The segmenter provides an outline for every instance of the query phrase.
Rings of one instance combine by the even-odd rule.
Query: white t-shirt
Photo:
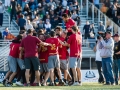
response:
[[[97,42],[96,49],[96,57],[95,61],[102,61],[102,59],[100,55],[101,49],[99,49],[99,46]]]
[[[33,25],[31,24],[26,24],[26,29],[28,30],[29,29],[33,29]]]
[[[64,7],[68,6],[67,5],[67,1],[65,0],[63,0],[62,5]]]

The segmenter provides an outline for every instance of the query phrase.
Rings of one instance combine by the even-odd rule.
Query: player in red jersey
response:
[[[7,73],[3,81],[3,85],[7,86],[8,87],[12,86],[12,81],[15,76],[17,73],[17,58],[19,58],[19,49],[22,38],[22,36],[20,35],[18,35],[15,40],[14,39],[10,45],[10,50],[8,58],[9,71]],[[6,83],[6,78],[7,80],[9,76],[9,79],[6,85],[5,81]]]
[[[41,69],[40,67],[40,72],[41,74],[45,74],[44,81],[42,84],[44,86],[46,86],[47,81],[49,77],[49,73],[48,64],[48,51],[46,46],[41,45],[39,48],[39,55],[40,65]],[[44,34],[40,34],[42,35],[39,35],[39,39],[42,41],[45,41],[46,38],[45,38]]]
[[[69,74],[68,71],[68,54],[67,47],[62,45],[59,47],[59,52],[60,64],[60,68],[63,70],[64,74],[64,81],[67,86],[67,78]],[[59,41],[60,40],[63,42],[66,40],[67,34],[64,30],[61,35],[61,37],[59,37]]]
[[[41,40],[38,40],[40,39],[34,36],[33,35],[33,31],[34,30],[30,29],[27,31],[28,33],[27,37],[26,37],[22,40],[20,50],[20,54],[19,58],[22,58],[22,54],[24,50],[25,54],[24,52],[25,58],[25,64],[26,72],[25,73],[27,85],[25,86],[30,86],[29,76],[30,74],[29,75],[32,64],[35,71],[36,80],[37,80],[36,86],[39,86],[40,84],[39,85],[40,81],[40,75],[39,71],[40,67],[38,56],[37,46],[39,45],[43,45],[47,46],[52,44],[43,43]]]
[[[55,29],[56,35],[58,38],[60,37],[62,32],[62,28],[59,26],[58,25]]]
[[[46,42],[52,44],[52,46],[48,46],[48,51],[49,55],[48,60],[48,67],[50,70],[50,76],[51,82],[51,86],[54,86],[54,70],[56,67],[59,77],[59,84],[63,84],[62,77],[61,76],[60,63],[58,51],[58,49],[60,45],[58,38],[55,38],[56,34],[54,31],[51,31],[50,34],[51,37],[46,40]]]
[[[62,17],[63,21],[64,20],[66,28],[68,33],[67,32],[67,36],[70,36],[72,33],[72,29],[70,28],[76,25],[76,24],[74,20],[70,18],[69,17],[67,14],[63,14]]]
[[[80,85],[82,84],[78,82],[77,71],[77,67],[79,71],[81,67],[81,59],[78,57],[82,57],[80,56],[81,54],[82,49],[81,51],[82,47],[82,39],[80,35],[78,33],[78,28],[75,26],[73,26],[72,29],[73,34],[71,35],[70,36],[68,42],[67,40],[67,44],[66,42],[65,44],[61,42],[62,45],[69,46],[70,48],[70,55],[69,64],[69,68],[71,68],[73,73],[74,79],[74,83],[73,84],[74,86],[79,85]]]

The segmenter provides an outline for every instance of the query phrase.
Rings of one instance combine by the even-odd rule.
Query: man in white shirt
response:
[[[33,25],[30,23],[30,20],[27,20],[27,23],[25,28],[27,29],[25,30],[32,29],[33,29]]]
[[[104,80],[102,70],[102,59],[100,55],[101,49],[99,47],[99,42],[100,44],[99,37],[98,35],[97,40],[98,38],[95,48],[94,46],[94,50],[96,53],[96,58],[95,59],[98,71],[99,76],[98,83],[104,83]]]

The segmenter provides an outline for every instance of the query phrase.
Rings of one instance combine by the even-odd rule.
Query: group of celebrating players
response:
[[[3,85],[9,87],[13,86],[12,82],[15,77],[17,77],[16,85],[23,86],[46,86],[48,85],[47,82],[50,77],[50,81],[49,86],[62,85],[60,86],[67,85],[71,85],[75,86],[82,85],[81,80],[81,69],[82,49],[82,37],[79,31],[79,29],[76,25],[74,21],[70,18],[69,18],[67,14],[63,14],[62,17],[65,23],[66,27],[66,31],[63,31],[61,27],[57,26],[55,29],[50,31],[49,34],[44,34],[46,33],[42,30],[39,31],[38,35],[36,35],[32,29],[29,29],[27,32],[27,36],[25,36],[25,31],[20,31],[20,34],[14,39],[10,45],[10,52],[8,58],[9,71],[7,73],[3,81]],[[62,79],[62,74],[60,73],[64,73],[64,79]],[[56,82],[56,78],[57,78],[59,83],[57,85]]]

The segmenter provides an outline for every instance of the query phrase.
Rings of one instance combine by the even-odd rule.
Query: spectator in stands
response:
[[[40,18],[43,19],[43,15],[45,15],[45,7],[42,6],[40,2],[38,5],[38,13],[40,14]]]
[[[6,8],[10,6],[10,4],[11,0],[5,0],[5,6]]]
[[[100,7],[101,13],[102,11],[105,15],[108,9],[103,2],[101,9]]]
[[[77,0],[73,1],[74,4],[73,5],[73,12],[74,10],[78,13],[76,14],[79,14],[80,8],[78,4]]]
[[[115,16],[113,17],[112,17],[114,22],[115,22],[118,26],[120,22],[119,21],[119,17],[117,16],[117,12],[115,12]]]
[[[24,19],[24,15],[21,15],[21,18],[18,20],[18,24],[20,28],[20,30],[25,30],[26,20]]]
[[[99,76],[98,83],[104,83],[104,78],[102,70],[102,58],[100,56],[101,49],[99,47],[99,43],[100,43],[99,39],[99,35],[97,38],[97,42],[95,47],[94,48],[94,52],[96,52],[96,56],[95,59],[98,71]]]
[[[117,12],[117,2],[114,2],[113,6],[112,7],[112,17],[114,18]]]
[[[90,48],[93,49],[95,45],[95,35],[94,30],[94,26],[93,25],[95,24],[91,24],[90,27],[89,34],[89,38],[88,39]]]
[[[38,29],[39,30],[44,28],[44,23],[41,19],[37,25]]]
[[[37,12],[35,10],[32,14],[32,17],[31,17],[33,21],[36,17],[37,15]]]
[[[50,24],[52,25],[51,28],[53,29],[57,26],[58,26],[59,23],[58,16],[55,16],[52,23]]]
[[[107,8],[110,8],[110,0],[104,0],[104,3]]]
[[[47,33],[49,33],[51,30],[51,25],[49,21],[48,20],[45,24],[45,28]]]
[[[12,35],[8,29],[8,26],[7,28],[6,26],[5,31],[4,30],[2,36],[3,34],[3,39],[6,40],[13,40],[15,37],[13,34]]]
[[[30,9],[28,4],[27,3],[23,9],[23,13],[27,12],[27,15],[29,13]]]
[[[7,28],[6,26],[5,31],[3,31],[3,35],[2,33],[4,39],[6,39],[6,37],[9,33],[8,27]]]
[[[112,70],[112,66],[113,62],[112,64],[113,59],[113,55],[114,49],[113,51],[114,47],[114,42],[111,36],[111,32],[106,32],[106,37],[105,35],[106,40],[102,40],[104,39],[101,37],[100,38],[100,42],[99,47],[101,50],[100,54],[102,58],[102,66],[103,72],[105,79],[106,82],[105,85],[115,85],[114,80],[114,78]]]
[[[30,0],[30,2],[28,4],[31,10],[34,11],[37,7],[37,6],[34,0]]]
[[[98,33],[101,34],[105,32],[105,26],[104,26],[102,21],[100,21],[99,24],[98,29]]]
[[[64,8],[62,8],[61,11],[58,12],[59,14],[58,13],[59,17],[59,22],[62,23],[63,22],[62,17],[62,16],[64,13]]]
[[[64,13],[68,15],[70,18],[71,14],[71,13],[68,6],[67,6],[65,10],[64,9]]]
[[[56,7],[56,3],[52,0],[50,0],[50,2],[48,4],[49,7],[54,6],[54,10]]]
[[[76,12],[77,11],[73,11],[73,13],[71,17],[72,19],[76,21],[76,20],[78,16]]]
[[[85,24],[83,28],[84,34],[84,39],[87,40],[85,39],[89,38],[89,34],[90,26],[89,21],[86,21],[86,26]]]
[[[19,3],[17,6],[16,12],[18,16],[20,13],[22,13],[22,8]]]
[[[5,8],[3,4],[2,5],[2,1],[0,1],[0,28],[3,24],[3,14],[5,10]]]
[[[114,38],[115,44],[114,44],[114,55],[113,55],[113,59],[115,59],[113,60],[113,72],[114,72],[115,82],[116,85],[120,85],[118,84],[118,81],[120,79],[120,76],[119,73],[120,73],[120,39],[119,39],[119,35],[118,34],[115,34],[113,37]],[[119,76],[118,76],[119,75]]]
[[[31,24],[30,20],[27,20],[27,23],[25,27],[26,30],[33,29],[33,25]]]
[[[69,8],[70,12],[74,11],[73,10],[73,3],[70,3]]]
[[[27,2],[27,0],[22,0],[22,10],[23,10]]]
[[[36,27],[39,22],[39,20],[38,16],[35,16],[35,19],[31,22],[35,23]]]
[[[11,17],[11,22],[13,18],[14,15],[16,21],[17,19],[16,12],[17,6],[17,2],[15,0],[11,0],[11,5],[10,3],[11,11],[10,13]]]
[[[65,0],[62,1],[62,6],[65,7],[67,7],[67,1]]]
[[[106,31],[108,31],[112,32],[112,28],[114,28],[112,26],[108,25],[106,29]]]
[[[100,2],[99,0],[94,0],[94,4],[99,10],[99,6]]]
[[[73,13],[71,17],[72,19],[76,21],[77,25],[81,25],[79,24],[81,23],[79,15],[75,12],[77,11],[73,11]]]
[[[107,12],[106,15],[110,18],[112,18],[112,9],[113,5],[111,4],[110,3],[110,7],[109,7]]]
[[[45,19],[45,22],[51,22],[50,15],[47,15]]]
[[[117,16],[119,16],[120,18],[120,5],[118,3],[117,10]]]

